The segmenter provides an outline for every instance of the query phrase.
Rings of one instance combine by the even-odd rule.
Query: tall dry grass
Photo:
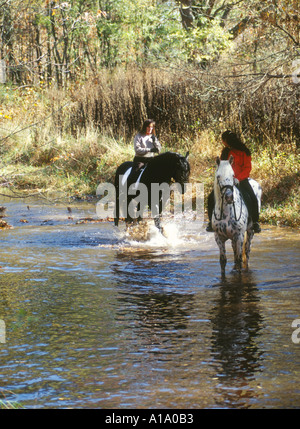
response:
[[[300,133],[299,86],[285,79],[253,80],[243,81],[239,76],[235,79],[223,77],[219,69],[213,73],[194,70],[167,70],[130,68],[112,72],[106,71],[94,79],[86,83],[74,93],[74,103],[68,119],[70,130],[74,135],[79,129],[86,128],[93,124],[103,133],[110,133],[115,136],[130,139],[137,131],[146,117],[154,118],[157,123],[157,128],[162,140],[169,145],[175,145],[178,140],[186,138],[196,138],[201,131],[212,130],[216,135],[226,128],[234,129],[242,134],[244,138],[258,147],[275,145],[279,143],[289,144],[298,141]]]

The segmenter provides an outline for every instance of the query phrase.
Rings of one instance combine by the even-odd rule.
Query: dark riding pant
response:
[[[137,171],[144,167],[144,166],[154,158],[150,157],[143,157],[135,156],[133,160],[133,164],[132,171]]]
[[[246,179],[238,183],[238,187],[241,193],[250,214],[254,223],[259,221],[259,213],[258,200],[248,179]]]
[[[258,222],[259,218],[258,200],[248,179],[239,182],[238,188],[240,191],[248,210],[249,214],[251,216],[253,223]],[[214,190],[208,195],[208,217],[211,222],[212,215],[214,208],[215,203],[214,198]]]
[[[141,170],[141,169],[145,167],[147,163],[151,161],[154,158],[150,157],[143,157],[135,156],[133,160],[133,163],[131,172],[128,178],[128,183],[134,183],[138,178],[139,173]]]

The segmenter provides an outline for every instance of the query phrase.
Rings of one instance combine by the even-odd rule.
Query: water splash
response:
[[[192,238],[184,223],[177,222],[173,220],[162,222],[163,233],[160,232],[151,221],[147,220],[134,225],[129,226],[125,232],[124,239],[126,244],[134,248],[138,247],[159,248],[171,248],[175,249],[184,246],[195,244],[198,239],[194,234]]]

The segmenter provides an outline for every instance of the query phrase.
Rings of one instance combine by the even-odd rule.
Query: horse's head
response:
[[[189,152],[187,152],[185,156],[181,155],[177,153],[175,154],[176,156],[175,168],[174,172],[173,177],[176,183],[183,185],[183,184],[188,182],[190,173],[190,166],[188,160]]]
[[[216,161],[217,167],[215,175],[215,189],[216,195],[220,195],[225,198],[226,204],[233,204],[233,191],[235,182],[234,181],[234,172],[232,166],[233,161],[233,157],[230,156],[229,160],[221,161],[218,156]]]

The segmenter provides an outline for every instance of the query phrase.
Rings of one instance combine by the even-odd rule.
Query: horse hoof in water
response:
[[[149,226],[147,221],[142,221],[136,222],[137,221],[134,222],[126,223],[126,235],[128,236],[135,241],[137,241],[144,242],[149,240],[150,236],[149,230]]]

